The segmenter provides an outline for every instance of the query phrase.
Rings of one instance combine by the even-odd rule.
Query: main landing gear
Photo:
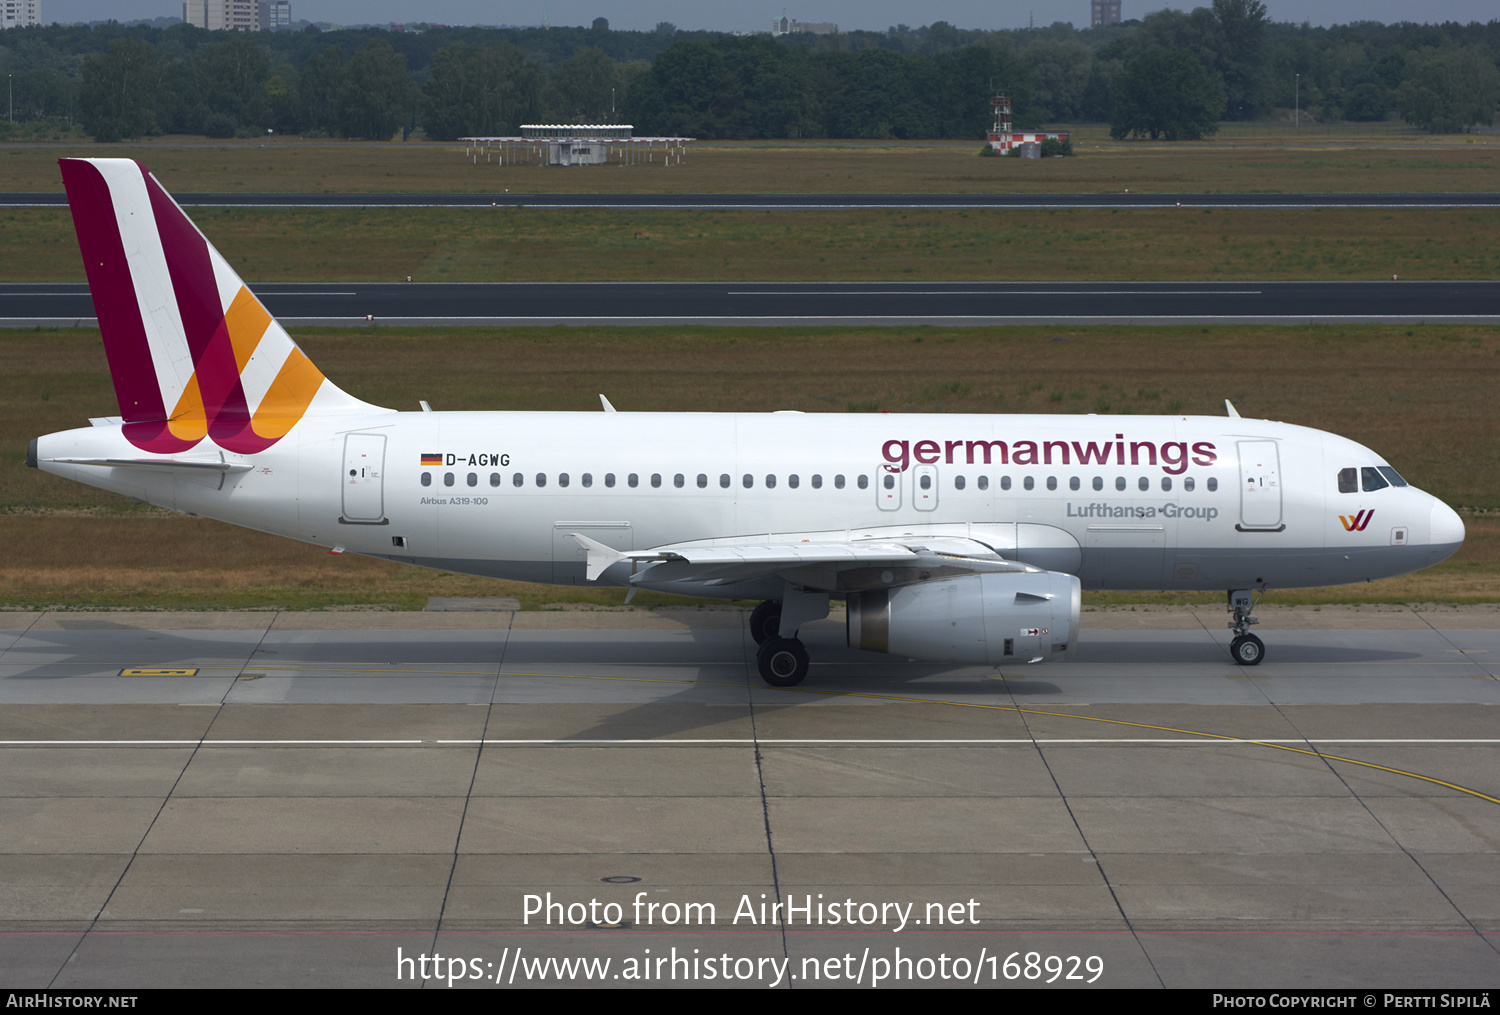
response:
[[[1249,632],[1249,627],[1260,622],[1251,615],[1255,604],[1250,590],[1231,590],[1228,594],[1228,608],[1235,617],[1227,626],[1237,635],[1231,641],[1230,652],[1236,664],[1244,666],[1258,665],[1264,657],[1265,647],[1261,639]]]
[[[809,667],[809,656],[803,644],[795,635],[803,623],[827,617],[828,611],[828,595],[804,592],[789,586],[782,601],[765,600],[752,612],[749,622],[750,633],[759,646],[757,653],[757,668],[762,679],[772,687],[795,687],[806,677]],[[789,630],[793,637],[783,637],[783,614],[789,610],[793,625]]]

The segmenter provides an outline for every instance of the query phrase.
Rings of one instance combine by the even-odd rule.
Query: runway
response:
[[[803,630],[815,663],[801,688],[777,691],[759,683],[741,610],[216,614],[49,613],[0,615],[0,954],[12,988],[212,985],[371,986],[584,985],[882,985],[1234,986],[1489,987],[1500,977],[1500,777],[1500,609],[1320,608],[1264,610],[1267,662],[1251,671],[1230,665],[1221,609],[1086,612],[1077,659],[1067,664],[999,671],[915,663],[844,649],[838,616]],[[588,912],[618,906],[619,926]]]
[[[562,283],[261,283],[250,286],[272,313],[288,326],[344,326],[368,323],[405,326],[679,325],[684,324],[787,326],[881,325],[1000,326],[1010,324],[1133,325],[1343,323],[1494,323],[1500,320],[1500,281],[1385,281],[1357,282],[866,282],[854,283],[742,282]],[[84,283],[0,283],[0,327],[61,327],[95,324],[93,304]]]
[[[911,209],[1054,209],[1075,208],[1146,209],[1170,207],[1244,209],[1393,208],[1441,209],[1500,207],[1500,193],[1070,193],[1036,194],[1004,193],[952,194],[879,193],[875,194],[814,193],[661,194],[533,193],[503,190],[491,193],[177,193],[173,198],[184,207],[327,208],[454,208],[477,207],[720,210],[839,210],[892,208]],[[64,207],[67,201],[62,193],[0,192],[0,207]]]

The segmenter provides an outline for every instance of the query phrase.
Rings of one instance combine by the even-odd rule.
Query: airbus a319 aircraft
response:
[[[612,586],[709,597],[764,600],[751,616],[760,674],[772,686],[795,686],[810,667],[798,630],[846,600],[848,645],[924,660],[993,665],[1065,659],[1078,645],[1081,589],[1219,590],[1228,592],[1232,657],[1242,666],[1260,663],[1265,646],[1251,631],[1255,590],[1350,583],[1415,571],[1451,556],[1465,536],[1457,513],[1407,482],[1375,452],[1342,437],[1286,423],[1228,417],[903,414],[740,414],[615,412],[603,395],[601,412],[400,412],[362,402],[321,374],[149,172],[131,160],[60,161],[121,414],[30,441],[29,466],[158,505],[342,550],[457,572],[542,583]]]

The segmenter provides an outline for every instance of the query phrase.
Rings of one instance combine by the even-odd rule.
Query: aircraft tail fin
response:
[[[145,167],[127,159],[61,159],[60,165],[127,437],[140,449],[159,454],[180,453],[207,439],[226,451],[247,455],[272,446],[308,414],[381,411],[341,391],[320,372]]]

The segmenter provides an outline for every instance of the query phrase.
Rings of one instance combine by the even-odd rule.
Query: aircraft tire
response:
[[[804,679],[809,669],[809,657],[803,644],[797,639],[774,637],[769,639],[762,645],[757,654],[758,670],[763,680],[772,687],[794,687]]]
[[[1254,635],[1242,635],[1232,640],[1230,650],[1232,656],[1237,665],[1250,666],[1258,665],[1264,657],[1265,647],[1261,639]]]
[[[765,600],[758,605],[752,613],[749,622],[749,630],[757,645],[764,645],[768,640],[778,636],[781,612],[781,602],[774,600]]]

